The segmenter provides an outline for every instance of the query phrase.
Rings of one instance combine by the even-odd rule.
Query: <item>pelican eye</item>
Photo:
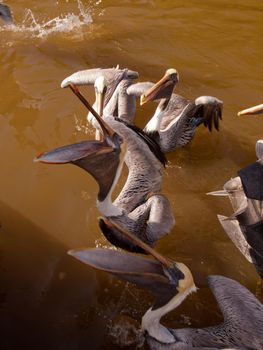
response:
[[[177,80],[178,82],[178,74],[176,73],[172,73],[171,75],[170,73],[170,78],[171,80],[176,82]]]

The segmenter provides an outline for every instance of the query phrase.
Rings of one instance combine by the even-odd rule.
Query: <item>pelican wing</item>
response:
[[[245,193],[247,198],[263,201],[263,166],[260,162],[256,162],[252,164],[251,164],[244,168],[239,171],[238,174],[240,176],[244,190]]]
[[[223,102],[216,98],[211,96],[200,96],[193,102],[177,94],[172,94],[170,101],[167,107],[164,112],[161,124],[161,129],[165,129],[172,122],[182,120],[184,124],[189,124],[190,122],[192,127],[198,127],[201,123],[211,131],[214,125],[216,130],[219,130],[219,122],[222,118]],[[191,103],[196,106],[194,113],[186,114],[185,107]]]
[[[158,306],[164,305],[174,296],[178,293],[177,288],[179,279],[176,281],[171,282],[165,273],[162,265],[158,261],[140,256],[109,249],[97,248],[95,249],[78,249],[69,251],[69,254],[86,264],[92,267],[115,275],[124,280],[138,285],[151,291],[155,295]]]
[[[136,126],[130,124],[124,120],[117,118],[114,119],[122,123],[135,132],[140,138],[144,140],[144,141],[148,146],[151,151],[156,157],[163,165],[164,166],[167,164],[167,160],[164,154],[161,150],[159,144],[150,136],[146,134],[143,130]]]
[[[218,219],[224,230],[235,245],[246,258],[248,261],[252,263],[252,260],[250,254],[250,246],[246,240],[237,220],[234,220],[230,221],[226,219],[228,218],[222,215],[217,215]]]
[[[258,344],[257,350],[263,348],[263,306],[257,298],[247,289],[239,283],[231,279],[221,276],[208,276],[208,283],[219,305],[221,311],[224,317],[225,325],[232,329],[233,331],[238,333],[240,344],[249,348],[251,344]],[[246,332],[249,326],[254,332],[248,336]]]
[[[198,110],[198,114],[196,117],[196,121],[198,127],[201,123],[210,130],[208,131],[212,131],[213,125],[218,132],[219,128],[219,122],[222,118],[223,102],[215,97],[209,96],[200,96],[195,100],[195,104],[200,107]]]
[[[130,252],[141,253],[146,254],[145,250],[132,242],[122,234],[123,233],[116,228],[111,225],[108,225],[107,220],[106,222],[103,218],[99,218],[99,226],[102,232],[105,237],[110,243],[116,247],[118,247]],[[143,237],[138,237],[144,241]]]
[[[218,99],[214,97],[208,96],[202,96],[198,98],[193,102],[190,101],[179,95],[173,94],[171,99],[164,113],[163,120],[161,126],[161,130],[169,126],[168,121],[172,123],[176,122],[189,127],[195,128],[202,124],[206,127],[211,131],[214,125],[216,130],[219,130],[219,121],[222,117],[223,102]]]
[[[218,348],[208,347],[197,347],[195,346],[193,347],[189,344],[180,341],[176,341],[176,342],[171,344],[163,343],[160,342],[152,337],[146,334],[146,338],[149,349],[154,350],[219,350]],[[249,349],[240,348],[235,347],[235,348],[226,348],[223,350],[247,350]]]
[[[163,115],[161,123],[161,129],[165,129],[171,122],[177,119],[184,109],[191,101],[178,94],[172,94],[169,102],[164,112],[163,111]]]

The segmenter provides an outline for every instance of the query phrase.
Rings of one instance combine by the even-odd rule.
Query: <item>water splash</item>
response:
[[[140,327],[139,323],[130,317],[126,315],[121,315],[115,318],[109,327],[108,332],[108,336],[111,342],[121,348],[130,347],[133,349],[141,348],[144,344],[145,338],[144,333]]]
[[[69,33],[78,30],[83,27],[88,26],[93,22],[92,17],[94,7],[100,4],[101,0],[97,1],[93,6],[84,6],[81,0],[77,1],[78,10],[78,14],[70,13],[58,16],[47,21],[38,20],[34,14],[31,9],[25,10],[25,14],[23,19],[21,23],[16,23],[8,26],[4,26],[0,27],[0,33],[4,31],[7,32],[21,33],[26,34],[32,37],[39,38],[44,38],[48,36],[53,33]]]

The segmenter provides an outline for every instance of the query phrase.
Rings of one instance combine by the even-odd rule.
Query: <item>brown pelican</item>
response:
[[[10,8],[6,4],[0,3],[0,19],[2,19],[2,21],[6,24],[12,24],[13,21],[11,12]]]
[[[151,350],[199,349],[238,349],[263,350],[263,306],[251,292],[234,280],[221,276],[209,276],[208,283],[220,307],[224,320],[222,324],[201,329],[188,328],[182,329],[169,329],[160,324],[160,320],[163,316],[177,307],[192,292],[196,290],[190,270],[183,264],[170,261],[165,266],[165,260],[158,261],[122,252],[105,249],[78,249],[69,251],[69,254],[91,267],[116,275],[120,278],[139,285],[152,291],[156,298],[154,305],[142,316],[141,328],[146,332],[146,340]]]
[[[248,115],[261,114],[263,113],[263,104],[259,104],[261,105],[254,106],[247,109],[243,110],[239,112],[238,111],[238,116]]]
[[[153,116],[144,129],[147,133],[155,136],[163,152],[170,152],[189,143],[192,139],[198,126],[202,124],[211,131],[214,126],[217,131],[219,128],[219,119],[222,119],[222,110],[223,102],[216,98],[209,96],[201,96],[195,99],[195,101],[191,101],[179,95],[172,93],[174,87],[178,80],[178,72],[174,69],[168,69],[162,79],[155,84],[148,90],[141,95],[141,104],[151,101],[160,100],[157,108]]]
[[[170,204],[166,197],[159,194],[162,178],[162,165],[160,161],[165,159],[157,144],[140,130],[133,126],[129,126],[110,116],[103,120],[93,109],[74,85],[69,85],[73,91],[93,114],[100,126],[103,136],[102,141],[85,141],[80,143],[59,148],[50,152],[45,153],[36,158],[36,161],[59,164],[71,163],[80,166],[94,177],[100,188],[97,199],[97,206],[100,212],[106,217],[114,219],[114,222],[122,225],[151,245],[162,236],[169,233],[174,224],[174,218]],[[132,250],[137,249],[125,241],[115,228],[113,229],[106,224],[105,220],[101,219],[100,226],[107,239],[112,243],[125,249]],[[121,173],[124,159],[128,167],[129,173],[126,183],[117,198],[112,204],[112,193]],[[101,102],[105,93],[105,81],[104,77],[98,77],[95,83],[98,92],[102,97]]]
[[[253,262],[260,276],[263,278],[263,179],[263,140],[259,140],[256,145],[256,152],[258,159],[256,162],[242,169],[238,173],[239,176],[228,181],[224,186],[224,190],[222,191],[211,192],[207,194],[228,196],[235,212],[228,218],[222,215],[218,215],[218,218],[225,231],[240,251],[246,257],[248,261]]]
[[[196,289],[191,272],[186,265],[166,258],[138,239],[135,238],[135,243],[142,249],[155,258],[155,260],[141,256],[137,256],[128,253],[106,249],[79,249],[69,251],[69,254],[81,261],[95,268],[112,273],[127,281],[135,283],[152,291],[156,297],[156,301],[153,307],[146,312],[142,319],[142,329],[146,331],[151,336],[158,339],[161,343],[173,343],[175,340],[171,332],[166,328],[160,324],[161,317],[181,304],[186,297],[191,293],[196,291]],[[134,238],[130,233],[118,227],[116,228],[129,240]],[[110,225],[115,225],[112,221]]]

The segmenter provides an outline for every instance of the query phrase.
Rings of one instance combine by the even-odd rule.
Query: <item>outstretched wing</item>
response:
[[[247,331],[252,334],[246,339],[253,344],[253,334],[258,339],[262,339],[262,347],[263,345],[263,340],[262,336],[263,332],[263,306],[257,298],[246,288],[236,281],[226,277],[213,275],[208,277],[208,283],[218,303],[224,318],[225,324],[227,324],[234,328],[241,329],[240,336]],[[253,329],[253,332],[249,332],[248,328]],[[243,343],[243,345],[249,345],[244,343]]]
[[[218,132],[219,128],[219,120],[222,120],[222,118],[223,102],[215,97],[209,96],[200,96],[202,97],[198,97],[195,101],[195,105],[200,107],[197,110],[196,123],[198,127],[202,122],[208,129],[210,130],[208,131],[212,131],[213,125]]]
[[[223,102],[216,98],[211,96],[203,96],[199,97],[193,102],[190,101],[179,95],[173,94],[169,103],[164,113],[163,118],[161,124],[161,129],[164,129],[169,126],[170,127],[172,123],[177,123],[183,126],[194,129],[203,123],[211,132],[214,125],[216,130],[219,130],[219,122],[222,118]]]

